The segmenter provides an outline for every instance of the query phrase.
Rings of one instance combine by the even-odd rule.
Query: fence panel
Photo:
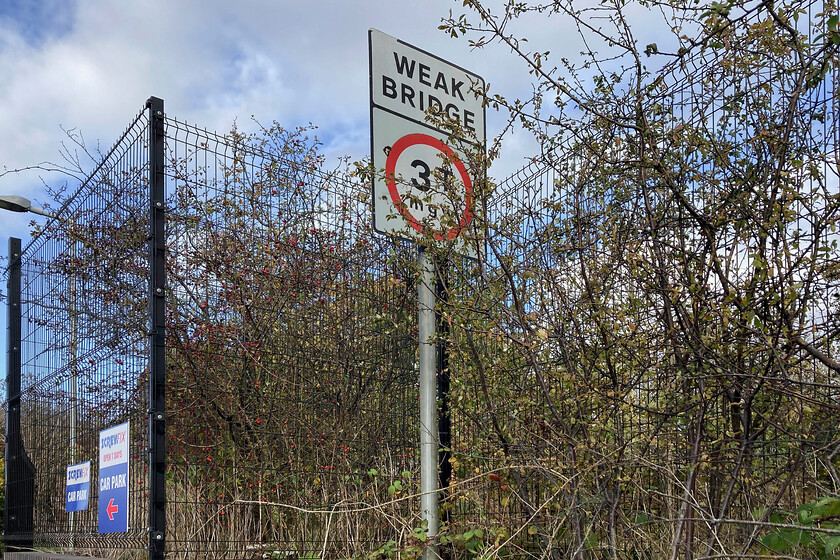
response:
[[[147,322],[147,201],[147,115],[140,113],[92,176],[67,198],[59,197],[60,208],[42,230],[36,230],[21,255],[21,433],[23,456],[17,460],[31,469],[33,480],[26,507],[32,516],[32,524],[21,538],[41,550],[67,550],[83,554],[132,551],[145,556],[147,533],[147,468],[148,426],[146,413],[148,365]],[[99,534],[96,503],[100,430],[126,422],[131,426],[128,465],[128,533]],[[69,465],[91,461],[89,508],[82,511],[66,512],[65,482]],[[102,196],[101,185],[107,185],[108,196]],[[7,531],[6,538],[13,540],[17,537]]]
[[[724,46],[693,49],[663,72],[651,75],[641,114],[626,113],[650,125],[644,134],[592,116],[551,155],[497,188],[492,210],[489,258],[481,271],[485,278],[465,275],[452,282],[463,306],[450,308],[454,323],[469,327],[453,331],[453,534],[456,544],[490,551],[501,542],[510,554],[546,557],[734,557],[779,553],[816,557],[828,536],[818,528],[786,529],[771,524],[801,524],[796,513],[838,496],[837,456],[840,449],[833,415],[839,398],[836,331],[838,194],[836,93],[840,82],[837,45],[827,45],[837,4],[797,1],[779,7],[748,2],[731,6]],[[802,543],[791,543],[793,535],[807,534]]]
[[[168,324],[168,551],[193,557],[351,557],[391,541],[402,541],[407,529],[393,520],[411,520],[415,503],[397,499],[412,491],[417,473],[416,290],[409,267],[414,255],[411,247],[371,236],[367,187],[338,172],[325,172],[308,131],[286,131],[274,126],[257,142],[233,135],[222,136],[167,118],[169,319]]]

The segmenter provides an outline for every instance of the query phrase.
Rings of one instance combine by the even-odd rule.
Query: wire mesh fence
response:
[[[836,378],[836,276],[829,272],[837,261],[836,50],[822,42],[836,5],[804,1],[773,11],[758,3],[733,4],[724,19],[721,43],[680,58],[653,80],[637,114],[619,104],[605,118],[589,115],[550,155],[498,187],[484,280],[458,279],[454,288],[468,303],[450,307],[454,323],[467,327],[453,330],[452,369],[454,373],[452,393],[455,481],[463,500],[454,503],[457,543],[527,557],[624,558],[737,557],[785,554],[820,557],[836,529],[819,504],[835,503],[840,485],[837,468],[840,445],[832,419],[840,394]],[[781,11],[791,24],[784,37],[764,33]],[[622,130],[615,122],[632,121]]]
[[[147,538],[147,463],[144,450],[148,447],[147,400],[147,292],[148,276],[146,207],[147,157],[144,148],[147,119],[141,112],[108,155],[105,161],[71,197],[61,200],[61,209],[20,253],[21,315],[19,408],[21,448],[7,457],[7,472],[24,480],[32,495],[21,496],[10,486],[10,500],[30,519],[15,532],[7,510],[6,543],[22,542],[50,550],[142,549]],[[91,505],[95,503],[100,430],[125,422],[130,423],[131,433],[128,463],[128,533],[117,535],[99,534],[96,508],[66,512],[67,466],[90,461]],[[100,186],[107,185],[110,195],[100,196]],[[11,402],[18,396],[10,391],[6,399]]]
[[[272,128],[258,141],[233,134],[222,136],[165,116],[166,252],[166,549],[170,554],[195,558],[274,557],[349,557],[404,537],[414,516],[415,506],[403,496],[413,492],[417,475],[416,287],[410,266],[416,255],[409,244],[371,237],[367,212],[368,189],[342,170],[327,172],[307,131]],[[18,538],[7,530],[7,542],[28,543],[37,550],[58,550],[112,557],[149,556],[150,452],[149,397],[149,204],[151,119],[142,112],[100,167],[23,251],[22,448],[34,479],[34,492],[23,497],[23,508],[35,516]],[[90,505],[98,504],[97,459],[100,430],[126,422],[130,425],[128,532],[102,533],[102,512],[95,507],[73,513],[65,511],[66,466],[91,460]]]
[[[169,118],[167,123],[170,193],[168,206],[170,293],[168,336],[169,445],[168,540],[171,550],[204,556],[338,557],[359,555],[372,544],[397,539],[404,528],[386,519],[411,519],[412,504],[401,500],[385,505],[392,482],[410,489],[416,475],[417,403],[415,305],[409,247],[370,236],[365,186],[351,181],[343,172],[325,173],[307,131],[268,130],[266,144],[254,145],[236,137],[221,137]]]
[[[769,11],[746,6],[747,35],[728,37],[741,63],[727,62],[710,47],[666,72],[642,112],[658,119],[653,142],[594,121],[542,164],[525,170],[497,188],[486,217],[487,251],[476,260],[440,255],[445,395],[451,418],[451,446],[443,455],[441,553],[450,557],[583,558],[738,557],[813,553],[802,534],[822,546],[835,529],[829,517],[804,528],[801,511],[838,494],[836,319],[837,271],[836,64],[809,88],[783,71],[793,65],[783,48],[772,61],[750,59]],[[168,556],[182,558],[381,558],[416,555],[426,543],[419,511],[416,248],[404,242],[371,235],[370,193],[362,178],[346,169],[327,170],[311,130],[269,126],[258,135],[220,134],[144,110],[98,168],[22,252],[20,430],[14,422],[18,391],[7,393],[9,442],[6,542],[15,546],[114,557],[155,557],[154,536],[159,531]],[[158,420],[152,402],[151,246],[150,189],[159,171],[165,188],[165,415]],[[128,532],[101,533],[98,476],[99,431],[126,422],[129,427]],[[90,509],[66,512],[66,466],[91,460]],[[164,524],[156,523],[154,487],[155,421],[165,421]],[[801,33],[815,43],[832,12],[802,3]],[[162,127],[164,162],[152,162],[156,117]],[[791,152],[778,153],[778,123],[784,121]]]

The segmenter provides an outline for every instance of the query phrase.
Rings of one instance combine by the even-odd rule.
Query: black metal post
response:
[[[21,301],[21,240],[17,238],[9,238],[7,295],[8,299],[8,320],[6,392],[7,403],[5,465],[5,500],[4,523],[5,551],[10,552],[20,552],[31,550],[33,545],[34,467],[26,456],[21,435],[21,353],[22,341],[21,320],[22,316]]]
[[[151,96],[147,102],[150,122],[149,147],[149,199],[150,203],[149,224],[149,257],[150,261],[149,302],[150,323],[149,390],[149,554],[150,560],[164,560],[166,528],[165,521],[166,490],[165,393],[166,372],[165,351],[165,314],[166,310],[165,291],[166,284],[165,265],[165,150],[164,101]]]
[[[451,417],[449,407],[450,379],[449,360],[449,323],[445,320],[441,311],[442,304],[448,303],[448,290],[444,281],[448,266],[448,261],[443,260],[436,263],[437,276],[436,291],[439,304],[436,311],[437,330],[438,338],[437,346],[438,404],[438,433],[440,442],[438,462],[439,466],[440,503],[443,504],[441,518],[441,523],[448,526],[450,519],[448,503],[448,489],[451,481],[452,471],[452,466],[449,460],[451,456]],[[450,557],[448,547],[441,547],[439,553],[444,560]]]

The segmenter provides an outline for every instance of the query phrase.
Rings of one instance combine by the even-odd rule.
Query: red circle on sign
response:
[[[413,133],[402,137],[394,143],[388,155],[385,168],[388,190],[392,200],[409,225],[417,231],[423,234],[423,224],[412,215],[397,188],[395,173],[396,165],[401,153],[411,146],[419,144],[428,145],[443,153],[446,157],[457,169],[465,186],[465,209],[464,214],[455,226],[445,231],[433,231],[434,236],[437,240],[450,239],[455,239],[468,224],[472,217],[472,196],[473,188],[471,180],[464,164],[453,150],[440,140],[429,135],[418,133]]]

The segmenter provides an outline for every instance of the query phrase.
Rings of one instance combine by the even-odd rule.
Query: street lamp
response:
[[[3,209],[16,212],[30,212],[51,218],[56,218],[57,216],[39,207],[31,205],[31,201],[21,196],[13,195],[7,196],[0,196],[0,209]]]
[[[70,289],[70,304],[69,308],[70,330],[70,356],[71,360],[70,397],[71,404],[70,413],[70,464],[76,464],[77,418],[78,411],[77,394],[77,373],[76,369],[77,353],[77,312],[76,305],[77,283],[77,275],[73,273]],[[29,212],[50,218],[59,219],[56,215],[37,206],[33,206],[30,200],[24,197],[16,195],[2,195],[0,199],[0,209],[22,213]],[[70,550],[73,551],[74,519],[74,512],[70,511],[69,516]],[[75,261],[76,255],[75,241],[70,243],[70,255],[71,261]]]

